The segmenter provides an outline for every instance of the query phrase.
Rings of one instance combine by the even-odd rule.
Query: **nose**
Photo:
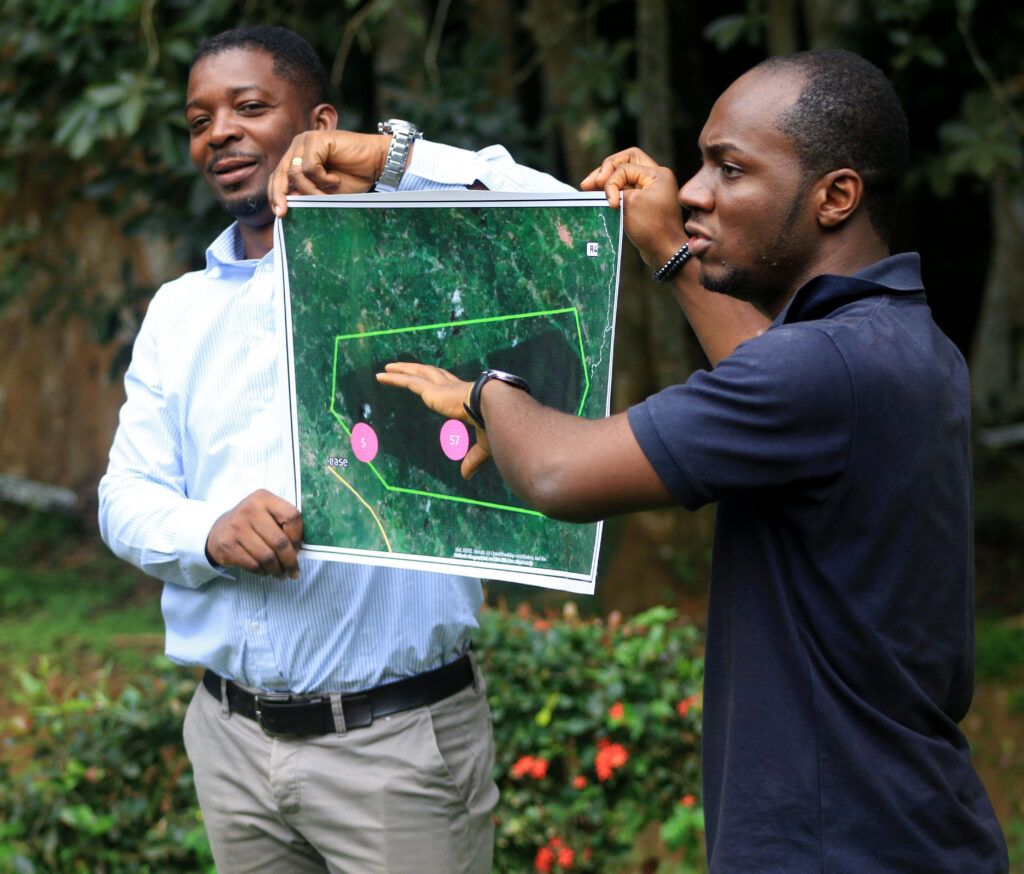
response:
[[[678,193],[678,201],[686,209],[691,211],[708,212],[713,208],[713,196],[710,187],[704,177],[705,171],[703,167],[682,185]]]
[[[232,112],[220,111],[213,116],[208,132],[210,145],[217,146],[242,138],[236,115]]]

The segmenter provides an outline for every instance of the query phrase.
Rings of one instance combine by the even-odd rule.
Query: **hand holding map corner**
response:
[[[368,191],[379,177],[385,161],[391,139],[390,135],[364,134],[341,130],[313,130],[299,134],[285,152],[270,178],[268,186],[268,198],[276,216],[283,217],[287,212],[287,194],[292,193],[303,195],[362,193]]]

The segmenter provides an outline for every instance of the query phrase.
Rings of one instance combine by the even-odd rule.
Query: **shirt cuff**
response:
[[[425,181],[437,184],[466,187],[480,178],[481,162],[476,152],[419,139],[413,147],[407,167],[399,186],[400,190],[416,190]]]
[[[180,511],[180,523],[177,527],[176,549],[181,569],[186,585],[198,587],[217,577],[231,577],[225,569],[212,566],[206,556],[206,544],[211,529],[222,513],[211,505],[202,501],[189,501],[187,506]]]

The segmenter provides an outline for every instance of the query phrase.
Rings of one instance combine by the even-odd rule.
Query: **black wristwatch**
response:
[[[477,428],[485,431],[485,425],[480,405],[482,389],[486,383],[493,379],[498,380],[530,394],[530,390],[526,381],[520,377],[500,370],[492,369],[485,369],[480,375],[471,388],[467,401],[463,404],[464,410]]]

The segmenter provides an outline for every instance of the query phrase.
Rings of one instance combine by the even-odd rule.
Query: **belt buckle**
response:
[[[283,737],[287,734],[269,728],[264,721],[264,715],[261,704],[265,701],[269,703],[287,703],[291,698],[290,694],[286,696],[276,695],[265,695],[263,696],[253,693],[254,713],[254,719],[261,730],[269,737]]]
[[[261,699],[259,694],[254,694],[253,698],[254,702],[255,716],[255,720],[262,731],[266,734],[270,735],[271,733],[267,729],[263,722],[263,715],[261,707]]]

